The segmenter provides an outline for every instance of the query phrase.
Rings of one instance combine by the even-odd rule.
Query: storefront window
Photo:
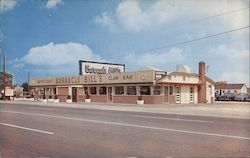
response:
[[[87,94],[88,92],[88,87],[84,87],[84,93]]]
[[[124,86],[118,86],[116,87],[115,88],[115,93],[116,95],[120,95],[124,94]]]
[[[141,86],[140,89],[140,95],[150,95],[150,86]]]
[[[127,95],[136,95],[136,86],[128,86],[127,89]]]
[[[104,87],[100,87],[99,90],[99,94],[102,95],[106,95],[107,94],[107,90],[106,89],[108,88]]]
[[[97,94],[97,92],[96,87],[90,87],[90,94]]]
[[[161,93],[161,86],[155,86],[154,89],[154,95],[160,95]]]
[[[53,94],[56,94],[56,88],[53,88]]]

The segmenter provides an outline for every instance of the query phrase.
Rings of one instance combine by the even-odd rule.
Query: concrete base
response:
[[[85,99],[86,104],[87,103],[90,103],[91,101],[91,99]]]
[[[48,99],[48,103],[53,103],[54,101],[54,99]]]
[[[42,103],[47,103],[48,102],[47,99],[42,99],[42,101],[41,99]]]
[[[137,100],[137,104],[139,105],[143,105],[144,104],[144,100]]]
[[[72,103],[72,99],[68,99],[67,98],[66,103]]]
[[[59,103],[59,99],[54,99],[54,103]]]

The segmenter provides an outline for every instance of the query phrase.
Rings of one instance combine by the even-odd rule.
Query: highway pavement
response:
[[[167,114],[136,112],[130,112],[94,109],[61,107],[56,107],[29,105],[9,104],[1,103],[0,108],[0,158],[86,158],[131,158],[150,157],[155,158],[160,157],[164,158],[177,157],[250,157],[250,119],[229,118],[225,118],[201,116],[189,116],[173,114]]]

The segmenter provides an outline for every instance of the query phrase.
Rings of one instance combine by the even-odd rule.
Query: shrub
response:
[[[86,99],[90,99],[90,96],[87,92],[86,95]]]
[[[71,99],[71,95],[69,95],[68,94],[67,99]]]
[[[143,96],[138,96],[138,100],[143,100],[142,97]]]

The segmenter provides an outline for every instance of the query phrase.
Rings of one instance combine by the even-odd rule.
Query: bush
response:
[[[52,96],[50,94],[49,99],[52,99]]]
[[[71,99],[71,95],[69,95],[68,94],[67,99]]]
[[[90,99],[90,96],[87,92],[86,95],[86,99]]]
[[[142,97],[143,96],[138,96],[138,100],[143,100]]]

